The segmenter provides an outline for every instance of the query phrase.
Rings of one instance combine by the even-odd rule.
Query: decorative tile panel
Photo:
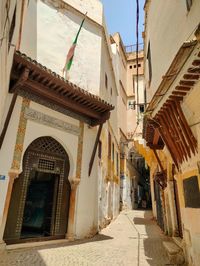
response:
[[[11,168],[15,170],[19,170],[20,169],[20,165],[23,149],[24,139],[26,130],[27,120],[25,117],[25,110],[30,104],[30,100],[23,98],[22,103],[20,117],[18,129],[16,140],[15,148],[14,153],[13,160]]]
[[[25,111],[25,118],[41,124],[49,126],[66,132],[70,133],[74,135],[79,135],[80,133],[80,128],[74,125],[55,118],[51,116],[45,114],[35,110],[31,108],[26,108]]]

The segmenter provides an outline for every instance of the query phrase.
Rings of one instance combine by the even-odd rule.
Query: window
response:
[[[133,100],[129,100],[128,103],[128,109],[132,109],[135,110],[135,108],[136,102]]]
[[[150,41],[148,45],[147,56],[148,63],[149,75],[149,82],[151,82],[152,76],[152,69],[151,58],[151,54]]]
[[[9,44],[8,42],[9,48],[10,48],[12,40],[15,27],[16,17],[16,5],[15,7],[12,19],[11,24],[9,31]]]
[[[186,208],[200,208],[200,192],[199,187],[198,180],[197,176],[192,176],[188,178],[183,180],[183,187],[184,191],[185,205]]]
[[[140,105],[139,107],[140,109],[140,113],[144,113],[144,105]]]
[[[111,94],[112,96],[112,86],[110,92]]]
[[[135,68],[137,68],[138,65],[138,68],[141,67],[141,64],[137,64],[139,65],[135,64],[134,67]]]
[[[130,65],[129,68],[132,69],[132,65]]]
[[[192,4],[192,0],[186,0],[187,11],[190,11]]]
[[[102,143],[103,142],[99,141],[98,150],[98,158],[101,159],[102,157]]]
[[[106,72],[105,74],[105,84],[106,90],[108,87],[108,80]]]
[[[132,151],[130,154],[130,159],[133,164],[134,161],[134,153]]]

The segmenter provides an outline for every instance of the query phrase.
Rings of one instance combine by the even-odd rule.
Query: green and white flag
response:
[[[67,55],[65,64],[63,70],[63,76],[65,71],[66,73],[70,70],[72,64],[75,51],[75,50],[77,43],[80,32],[85,20],[87,13],[87,11],[84,18],[85,19],[83,19],[78,31],[76,36],[71,47],[70,48]]]

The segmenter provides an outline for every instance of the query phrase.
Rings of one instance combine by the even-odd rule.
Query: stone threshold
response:
[[[6,250],[14,250],[19,249],[30,248],[49,245],[61,244],[68,243],[71,241],[67,239],[59,239],[57,240],[52,240],[36,242],[22,243],[6,245]]]

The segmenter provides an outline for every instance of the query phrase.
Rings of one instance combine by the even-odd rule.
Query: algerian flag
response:
[[[88,12],[86,12],[78,31],[76,36],[70,49],[69,50],[67,55],[65,64],[63,70],[63,76],[65,71],[66,72],[70,70],[72,64],[75,51],[76,46],[80,32],[85,20],[87,13]]]

